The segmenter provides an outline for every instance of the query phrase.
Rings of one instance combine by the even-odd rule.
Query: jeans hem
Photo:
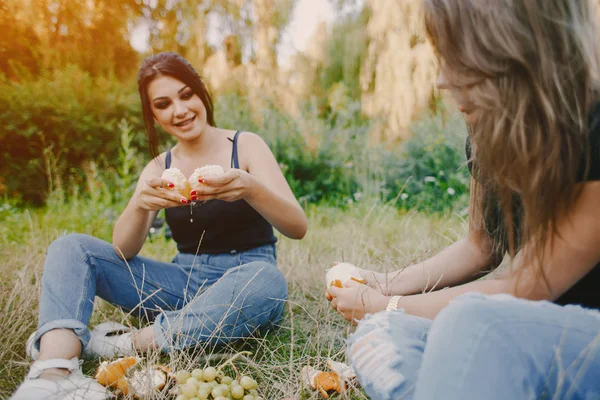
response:
[[[62,319],[60,320],[53,320],[42,325],[38,328],[34,337],[34,347],[39,351],[39,342],[41,337],[49,331],[59,329],[69,329],[74,331],[80,341],[82,346],[82,351],[88,344],[91,336],[88,327],[81,322],[75,319]]]

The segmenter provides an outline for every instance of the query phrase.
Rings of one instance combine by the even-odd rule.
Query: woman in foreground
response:
[[[384,274],[362,270],[367,286],[350,281],[342,288],[331,287],[326,294],[333,308],[359,326],[348,344],[348,355],[363,387],[372,399],[487,399],[600,398],[600,289],[600,85],[600,53],[598,49],[597,13],[594,1],[538,0],[423,0],[425,24],[441,65],[437,87],[450,91],[465,116],[469,129],[467,151],[472,177],[468,236],[430,259],[400,271]],[[475,279],[497,267],[507,252],[511,259],[510,265],[481,280]]]

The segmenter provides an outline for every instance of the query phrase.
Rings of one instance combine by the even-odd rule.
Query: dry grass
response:
[[[320,399],[317,393],[303,388],[298,375],[304,364],[323,368],[328,357],[344,362],[345,338],[354,329],[330,308],[324,297],[324,271],[336,260],[349,261],[359,266],[381,271],[398,269],[425,258],[463,235],[466,230],[465,222],[456,217],[440,218],[414,213],[399,214],[395,208],[375,203],[361,203],[347,210],[319,207],[309,208],[309,233],[301,242],[281,238],[278,244],[278,262],[289,283],[290,296],[283,319],[278,330],[213,351],[207,347],[169,355],[150,353],[143,357],[149,362],[160,360],[177,370],[216,365],[239,351],[250,351],[251,355],[238,358],[233,365],[241,373],[248,373],[260,382],[259,389],[264,398],[270,400],[288,396],[303,399]],[[3,277],[0,288],[0,398],[6,398],[22,380],[30,363],[25,356],[25,340],[36,327],[40,280],[46,247],[58,236],[71,232],[82,232],[109,239],[111,227],[101,215],[105,210],[100,206],[95,208],[86,204],[69,204],[32,212],[15,210],[0,216],[4,220],[0,227],[0,256],[5,261],[0,268]],[[146,244],[142,254],[169,261],[175,251],[174,242],[158,239]],[[121,311],[99,301],[91,321],[92,325],[106,319],[127,319]],[[331,398],[366,399],[365,395],[358,389],[352,389],[344,396],[335,395]],[[86,362],[83,370],[93,374],[98,362]],[[140,323],[130,318],[126,321],[135,324]],[[228,367],[229,375],[237,372]]]

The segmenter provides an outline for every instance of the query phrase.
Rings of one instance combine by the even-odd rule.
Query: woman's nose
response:
[[[443,90],[447,89],[450,87],[449,82],[444,72],[440,72],[436,80],[436,85],[438,89]]]
[[[187,107],[181,102],[179,101],[175,101],[174,104],[174,110],[175,116],[179,117],[185,115],[187,111]]]

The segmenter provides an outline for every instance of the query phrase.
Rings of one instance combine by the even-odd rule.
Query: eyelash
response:
[[[182,94],[180,97],[183,100],[188,100],[192,98],[194,94],[192,91],[190,91]],[[159,103],[154,106],[158,109],[166,109],[170,104],[170,102],[167,102],[163,103]]]

